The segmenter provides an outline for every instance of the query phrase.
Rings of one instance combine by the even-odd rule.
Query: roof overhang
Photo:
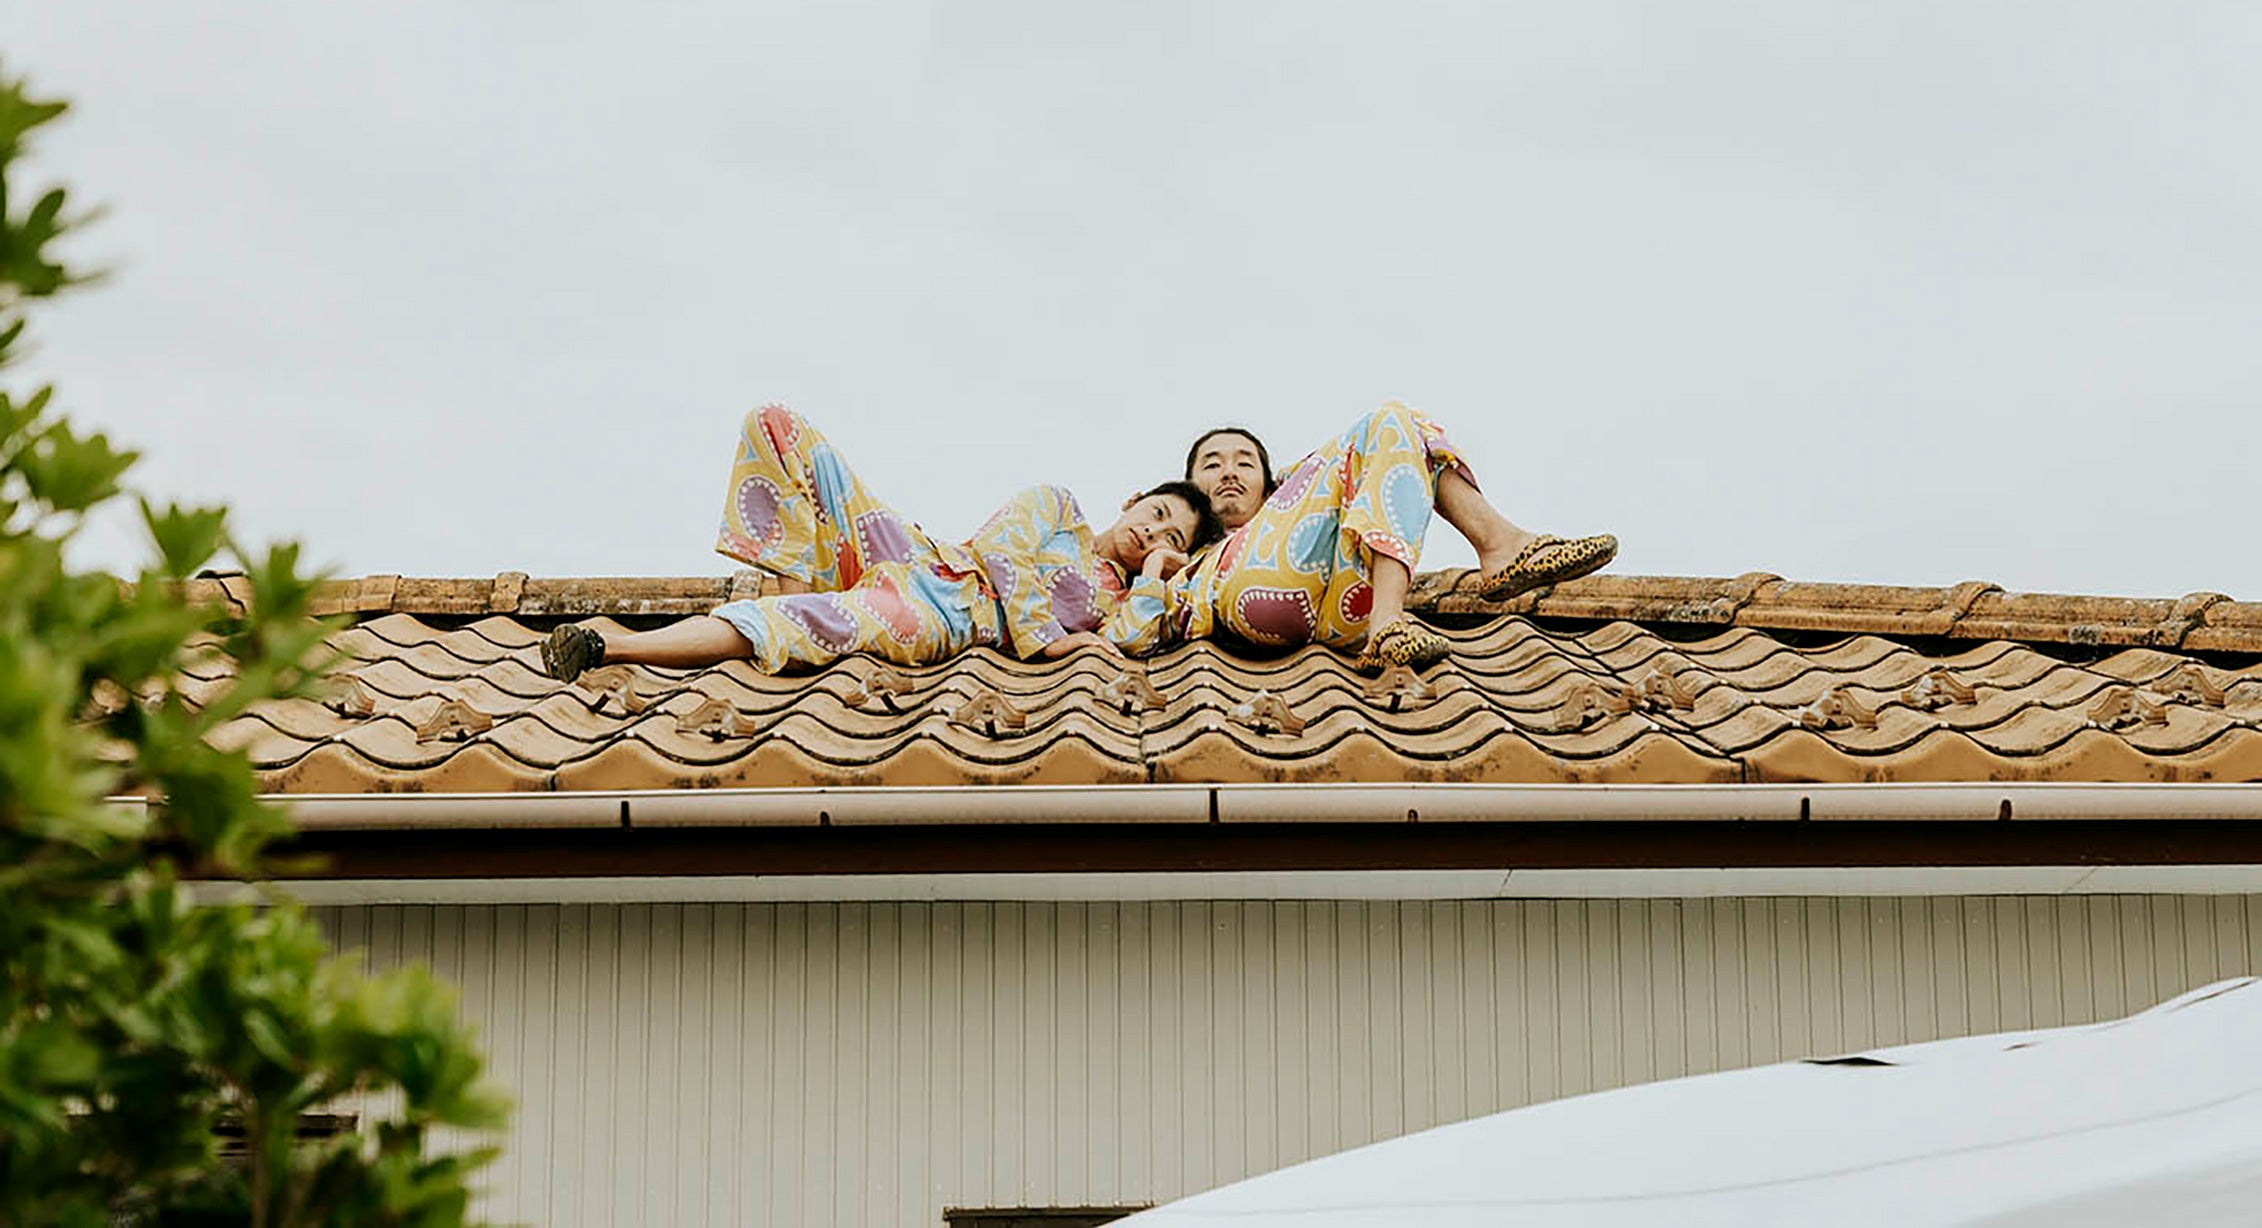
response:
[[[292,871],[292,890],[316,902],[592,902],[625,900],[1696,897],[1712,895],[1868,895],[2262,891],[2262,785],[2017,783],[1761,785],[1219,784],[1210,785],[768,789],[482,795],[404,794],[288,798],[302,834],[285,851],[311,855],[311,867]]]

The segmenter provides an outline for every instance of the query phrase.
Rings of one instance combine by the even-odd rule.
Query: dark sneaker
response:
[[[597,667],[603,663],[605,652],[602,636],[593,628],[577,625],[564,625],[556,628],[542,644],[541,657],[544,672],[562,682],[572,682],[586,671]]]

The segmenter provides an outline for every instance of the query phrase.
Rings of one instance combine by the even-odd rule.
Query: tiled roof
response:
[[[1186,646],[1129,671],[1088,653],[1059,663],[1022,664],[985,650],[940,667],[901,670],[855,659],[813,675],[765,678],[741,662],[699,672],[614,666],[570,687],[540,675],[534,645],[560,618],[681,616],[753,590],[753,580],[535,580],[513,574],[493,580],[366,579],[335,584],[325,600],[362,620],[335,638],[345,655],[333,700],[271,703],[222,727],[220,739],[247,747],[271,791],[300,794],[664,789],[750,786],[1319,781],[1443,781],[1639,783],[2037,781],[2262,781],[2262,607],[2207,594],[2160,600],[2019,595],[1976,584],[1936,589],[1649,577],[1597,577],[1490,608],[1456,594],[1456,572],[1420,576],[1417,605],[1449,629],[1455,654],[1425,678],[1369,683],[1324,649],[1250,660],[1209,645]]]

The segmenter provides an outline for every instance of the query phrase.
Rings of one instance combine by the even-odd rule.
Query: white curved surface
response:
[[[2246,1225],[2262,1220],[2262,985],[2250,977],[2210,985],[2125,1020],[2038,1032],[1998,1034],[1870,1052],[1889,1066],[1790,1063],[1627,1088],[1498,1114],[1334,1155],[1189,1198],[1121,1221],[1136,1228],[1528,1225],[1558,1228],[1775,1224],[2036,1226],[2109,1224]]]

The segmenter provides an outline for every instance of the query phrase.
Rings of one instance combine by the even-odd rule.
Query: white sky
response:
[[[1984,577],[2016,589],[2170,595],[2204,588],[2262,600],[2255,457],[2262,438],[2261,8],[2248,4],[1390,3],[523,4],[0,0],[6,66],[79,104],[36,161],[112,211],[77,249],[119,274],[35,319],[40,351],[14,378],[55,377],[78,417],[148,449],[139,480],[159,495],[232,500],[250,537],[294,536],[348,574],[724,575],[709,549],[738,416],[781,399],[815,417],[881,492],[940,535],[959,535],[1022,484],[1065,481],[1097,520],[1131,489],[1173,474],[1192,433],[1227,419],[1256,426],[1284,465],[1373,403],[1399,396],[1446,421],[1509,516],[1539,529],[1619,532],[1622,570],[1937,584]],[[87,542],[89,563],[138,562],[133,537],[105,526]],[[1458,566],[1471,555],[1440,523],[1428,560]]]

